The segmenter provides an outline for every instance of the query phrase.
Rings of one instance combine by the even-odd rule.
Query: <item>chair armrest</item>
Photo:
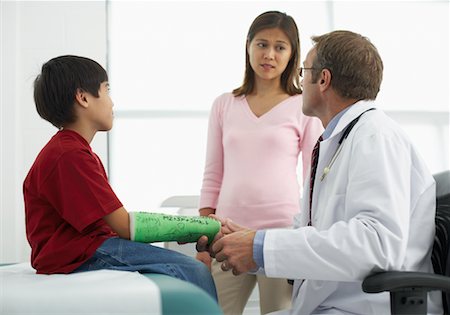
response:
[[[416,272],[389,271],[374,274],[365,278],[362,284],[363,291],[367,293],[378,293],[386,291],[392,292],[406,290],[414,288],[419,288],[426,291],[440,290],[441,291],[450,292],[450,277],[448,277],[436,274]]]

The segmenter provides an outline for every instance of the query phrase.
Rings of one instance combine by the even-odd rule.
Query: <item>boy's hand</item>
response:
[[[214,253],[212,251],[212,247],[215,242],[224,236],[222,232],[220,230],[215,236],[212,242],[208,245],[208,237],[204,235],[199,238],[196,244],[196,250],[199,252],[209,252],[210,257],[214,257]]]
[[[196,248],[197,252],[203,252],[208,251],[208,240],[207,236],[201,236],[198,240],[196,244]]]

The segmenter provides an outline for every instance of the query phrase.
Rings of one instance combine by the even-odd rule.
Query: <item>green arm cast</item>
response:
[[[209,243],[213,240],[215,236],[220,230],[221,226],[220,222],[211,218],[200,216],[186,216],[170,215],[158,213],[138,212],[129,212],[130,222],[130,232],[131,240],[138,242],[142,242],[147,243],[156,242],[175,241],[185,243],[195,242],[203,235],[207,235]]]

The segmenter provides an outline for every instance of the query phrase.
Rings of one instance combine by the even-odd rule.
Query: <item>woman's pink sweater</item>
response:
[[[231,219],[237,223],[255,229],[292,226],[293,216],[299,212],[300,188],[297,173],[297,163],[300,152],[302,152],[303,176],[309,171],[312,148],[323,130],[322,124],[317,118],[307,117],[302,112],[302,95],[292,96],[278,104],[259,118],[253,113],[244,97],[234,97],[230,92],[220,96],[215,100],[210,114],[205,168],[200,200],[200,208],[214,208],[219,217]]]

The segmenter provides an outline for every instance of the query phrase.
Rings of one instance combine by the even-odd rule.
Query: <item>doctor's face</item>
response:
[[[318,117],[318,113],[320,102],[319,85],[317,82],[313,82],[312,74],[313,68],[312,70],[313,61],[316,55],[315,48],[312,48],[309,52],[303,64],[302,76],[301,85],[303,89],[303,105],[302,110],[305,115],[310,116],[314,116]]]

